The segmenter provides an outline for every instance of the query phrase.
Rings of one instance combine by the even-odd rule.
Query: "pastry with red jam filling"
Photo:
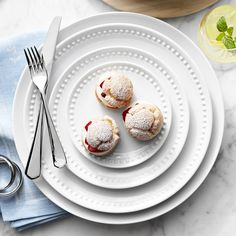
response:
[[[97,156],[103,156],[108,154],[111,153],[116,146],[119,140],[119,130],[114,119],[108,116],[103,116],[105,117],[94,119],[89,120],[83,128],[82,137],[83,144],[86,150],[90,153]]]
[[[156,105],[144,102],[135,102],[135,103],[131,105],[128,109],[125,110],[122,114],[126,129],[131,136],[141,141],[144,141],[152,139],[160,132],[163,126],[163,115],[159,108]]]
[[[107,72],[100,76],[96,88],[96,96],[97,98],[105,107],[113,109],[118,109],[129,105],[131,101],[133,94],[133,86],[131,81],[123,74],[119,72],[115,71],[110,71],[112,72]]]

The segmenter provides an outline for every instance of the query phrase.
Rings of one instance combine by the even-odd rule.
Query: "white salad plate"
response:
[[[100,21],[101,25],[103,23],[102,21],[110,23],[117,22],[122,23],[122,21],[139,24],[144,26],[153,28],[157,32],[163,32],[164,28],[166,30],[165,34],[172,38],[174,37],[175,41],[178,41],[179,45],[183,44],[188,50],[195,59],[198,59],[198,64],[197,65],[190,63],[195,66],[196,71],[191,71],[192,75],[196,78],[202,76],[200,70],[209,71],[207,80],[208,84],[214,85],[216,82],[215,90],[219,90],[215,76],[211,69],[209,65],[196,48],[189,40],[178,31],[169,26],[162,22],[160,22],[151,18],[135,14],[125,13],[111,13],[90,18],[78,23],[73,25],[61,32],[61,39],[66,39],[68,36],[81,30],[85,27],[85,28],[90,27],[96,23]],[[168,206],[163,210],[158,211],[158,209],[154,211],[152,215],[148,214],[142,214],[142,212],[150,212],[150,210],[142,211],[135,213],[135,215],[139,215],[141,217],[136,217],[132,220],[133,219],[126,217],[122,217],[125,219],[120,220],[119,215],[99,213],[99,212],[94,213],[94,217],[92,217],[93,211],[89,211],[88,209],[82,208],[78,205],[76,205],[78,208],[74,208],[74,212],[68,204],[69,200],[58,201],[60,195],[55,196],[53,189],[51,192],[52,195],[50,195],[50,191],[44,193],[47,195],[52,197],[56,203],[62,206],[64,205],[66,209],[73,213],[85,218],[96,221],[106,223],[127,223],[141,221],[161,214],[172,208],[174,206],[185,199],[199,184],[204,178],[209,171],[211,166],[215,159],[218,151],[222,136],[223,124],[223,108],[221,99],[218,93],[218,99],[216,95],[215,98],[218,102],[218,106],[214,112],[218,113],[218,117],[214,117],[214,123],[219,119],[219,123],[214,127],[213,132],[217,134],[213,136],[212,141],[210,145],[209,164],[203,172],[203,177],[200,178],[195,185],[192,190],[187,191],[181,199],[172,204],[171,203],[169,208]],[[29,88],[28,84],[29,80],[27,80],[26,73],[19,84],[16,96],[14,107],[14,128],[17,148],[24,164],[26,163],[28,149],[26,140],[22,138],[22,131],[29,135],[29,129],[23,128],[21,127],[26,127],[24,118],[28,117],[24,114],[19,118],[20,110],[19,112],[20,107],[25,104],[26,109],[30,111],[29,106],[30,102],[27,98],[23,96],[22,88],[28,88],[28,92],[32,92],[32,88]],[[152,183],[152,188],[155,188],[160,179],[165,179],[175,179],[174,186],[171,185],[175,190],[174,191],[170,190],[171,193],[166,194],[166,192],[164,193],[165,197],[162,197],[162,201],[163,200],[171,196],[175,192],[181,188],[189,179],[193,174],[192,169],[189,173],[189,168],[192,167],[192,162],[189,166],[184,163],[187,161],[183,152],[179,157],[166,173],[165,173],[156,180],[150,183],[149,182],[150,188]],[[68,179],[70,183],[74,183],[78,178],[74,179],[74,175],[68,173],[67,169],[56,171],[54,169],[50,169],[51,167],[47,160],[44,160],[44,172],[43,174],[46,180],[56,189],[62,194],[67,197],[70,198],[68,195],[73,194],[73,190],[65,183],[61,182],[57,175],[60,175],[60,177],[72,177]],[[134,207],[124,206],[121,207],[124,212],[136,210],[141,209],[138,204]],[[187,178],[179,184],[178,180],[182,170],[184,164],[185,176],[188,175],[188,180]],[[44,180],[40,180],[38,184],[41,189],[47,188],[47,184],[44,183]],[[156,197],[154,200],[155,203],[145,203],[145,207],[157,204]],[[192,122],[195,118],[191,116],[190,129],[193,133],[193,130],[197,132],[191,125]],[[202,155],[194,159],[198,159],[199,165],[204,155],[204,152]],[[117,210],[117,209],[113,204],[111,212],[122,212]],[[183,58],[185,64],[186,62],[186,66],[192,68],[186,59],[187,58]],[[215,91],[209,86],[212,96],[215,95]],[[186,146],[190,145],[189,144],[189,140],[193,139],[192,135],[188,138]],[[188,160],[192,158],[191,157],[195,153],[189,152]],[[143,194],[147,193],[146,190],[148,190],[149,194],[152,192],[144,187]],[[110,204],[110,199],[104,199],[106,203]],[[208,146],[208,141],[205,140],[203,144],[204,145]],[[90,204],[95,205],[96,199],[93,203],[93,198]],[[197,81],[200,88],[201,86],[201,81]],[[80,208],[84,209],[81,214],[79,212]],[[95,191],[101,188],[93,187]],[[216,143],[212,149],[212,143],[216,142]],[[154,209],[160,205],[158,205],[149,209]],[[189,96],[192,91],[187,91]],[[97,192],[98,197],[101,197],[99,192]],[[93,209],[99,210],[99,206]],[[66,190],[69,194],[64,194]],[[201,119],[200,114],[197,118]],[[151,159],[143,163],[149,162],[152,158]],[[101,214],[100,218],[96,217]],[[193,108],[191,105],[191,113]],[[151,193],[155,195],[155,191]],[[119,202],[119,198],[117,195],[117,199]],[[205,127],[206,132],[208,127]],[[154,199],[149,199],[150,202]],[[70,201],[71,205],[75,206]],[[86,184],[87,187],[91,185]],[[129,203],[126,198],[125,201]],[[209,126],[211,123],[209,120]],[[184,147],[184,153],[186,150]],[[58,187],[59,184],[62,187]],[[118,193],[115,190],[114,193]],[[83,181],[78,180],[79,182]],[[197,168],[195,164],[196,170]],[[178,185],[177,189],[176,185]],[[220,110],[222,113],[221,115]]]
[[[53,110],[53,118],[62,142],[66,148],[67,157],[69,161],[68,167],[77,175],[81,178],[96,185],[109,188],[111,186],[102,184],[97,179],[92,179],[82,175],[78,168],[82,168],[84,156],[97,163],[108,167],[121,168],[134,166],[143,162],[155,154],[156,164],[160,166],[156,171],[155,176],[159,175],[176,159],[184,144],[188,133],[189,123],[189,112],[187,100],[185,95],[177,80],[170,73],[161,62],[143,52],[128,48],[119,48],[115,48],[103,49],[95,51],[73,63],[60,77],[51,94],[51,106]],[[159,135],[151,141],[145,142],[139,142],[127,134],[122,117],[122,110],[109,110],[103,107],[97,100],[94,92],[98,77],[103,73],[111,70],[118,70],[127,75],[132,81],[134,85],[135,101],[139,100],[152,101],[159,106],[164,116],[164,126]],[[81,132],[87,122],[96,115],[103,115],[107,114],[115,119],[119,127],[121,140],[113,154],[106,157],[96,157],[87,153],[81,141]],[[136,169],[122,170],[110,170],[91,165],[92,172],[101,172],[109,178],[106,182],[112,183],[112,188],[134,187],[133,181],[135,172],[139,171],[139,175],[146,174],[144,168],[137,167]],[[170,135],[175,136],[178,143],[178,149],[169,156],[169,161],[165,161],[165,156],[162,149],[157,153],[165,141],[170,130],[171,125],[172,109],[175,116],[174,122],[176,123],[172,128]],[[114,176],[122,173],[126,181],[114,180]],[[156,68],[148,63],[142,63],[145,58],[152,61]],[[92,63],[83,66],[83,70],[81,70],[79,65],[92,60]],[[61,116],[66,106],[68,109],[68,116]],[[80,153],[73,147],[73,143],[76,146]],[[91,95],[88,101],[88,94]],[[70,137],[72,137],[73,142],[72,144]],[[127,186],[121,185],[123,182]],[[65,124],[69,124],[68,128]]]

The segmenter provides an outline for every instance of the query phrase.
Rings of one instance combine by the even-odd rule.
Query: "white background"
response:
[[[222,89],[225,107],[226,121],[224,138],[219,156],[215,165],[208,177],[199,189],[184,203],[172,211],[159,218],[146,222],[132,225],[114,226],[98,224],[90,222],[74,217],[56,221],[43,225],[34,228],[21,233],[16,232],[0,219],[0,236],[12,236],[16,235],[33,236],[63,236],[81,235],[86,236],[129,236],[203,236],[232,236],[236,235],[236,130],[236,68],[226,72],[217,71],[217,75]],[[32,31],[46,31],[51,21],[55,15],[63,16],[62,28],[82,18],[101,12],[113,10],[99,0],[0,0],[0,39]],[[201,18],[208,9],[190,16],[169,20],[167,22],[178,28],[190,37],[193,41],[197,43],[197,28]],[[236,0],[229,1],[221,1],[215,5],[228,4],[236,4]]]

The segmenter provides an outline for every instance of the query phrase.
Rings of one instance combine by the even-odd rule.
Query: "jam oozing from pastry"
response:
[[[87,139],[85,139],[85,144],[88,145],[89,145],[87,141]]]
[[[127,108],[129,109],[124,110],[122,113],[123,120],[125,121],[126,116],[129,111],[131,108]]]
[[[107,95],[103,92],[102,91],[101,95],[104,99],[106,96]]]
[[[87,139],[85,139],[85,144],[88,145],[88,150],[91,152],[97,153],[95,152],[102,152],[96,148],[95,148],[90,145],[89,144],[87,141]]]
[[[100,87],[102,88],[105,81],[105,80],[101,82]],[[112,78],[110,77],[106,78],[109,80]]]
[[[102,83],[101,81],[100,87],[102,88],[105,81],[103,81]]]
[[[84,126],[86,127],[84,127],[86,131],[88,131],[88,127],[92,124],[92,121],[90,121]]]

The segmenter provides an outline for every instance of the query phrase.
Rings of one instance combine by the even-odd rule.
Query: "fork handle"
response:
[[[42,141],[43,121],[43,106],[41,101],[36,124],[35,131],[30,151],[28,160],[26,166],[25,173],[27,177],[31,179],[35,179],[39,177],[41,173],[41,165],[42,145]]]
[[[51,117],[50,112],[46,103],[44,94],[42,93],[40,93],[45,113],[46,121],[47,124],[49,137],[52,155],[53,159],[53,163],[55,167],[60,168],[61,168],[66,165],[67,161],[66,160],[65,154],[61,143],[54,125]]]

